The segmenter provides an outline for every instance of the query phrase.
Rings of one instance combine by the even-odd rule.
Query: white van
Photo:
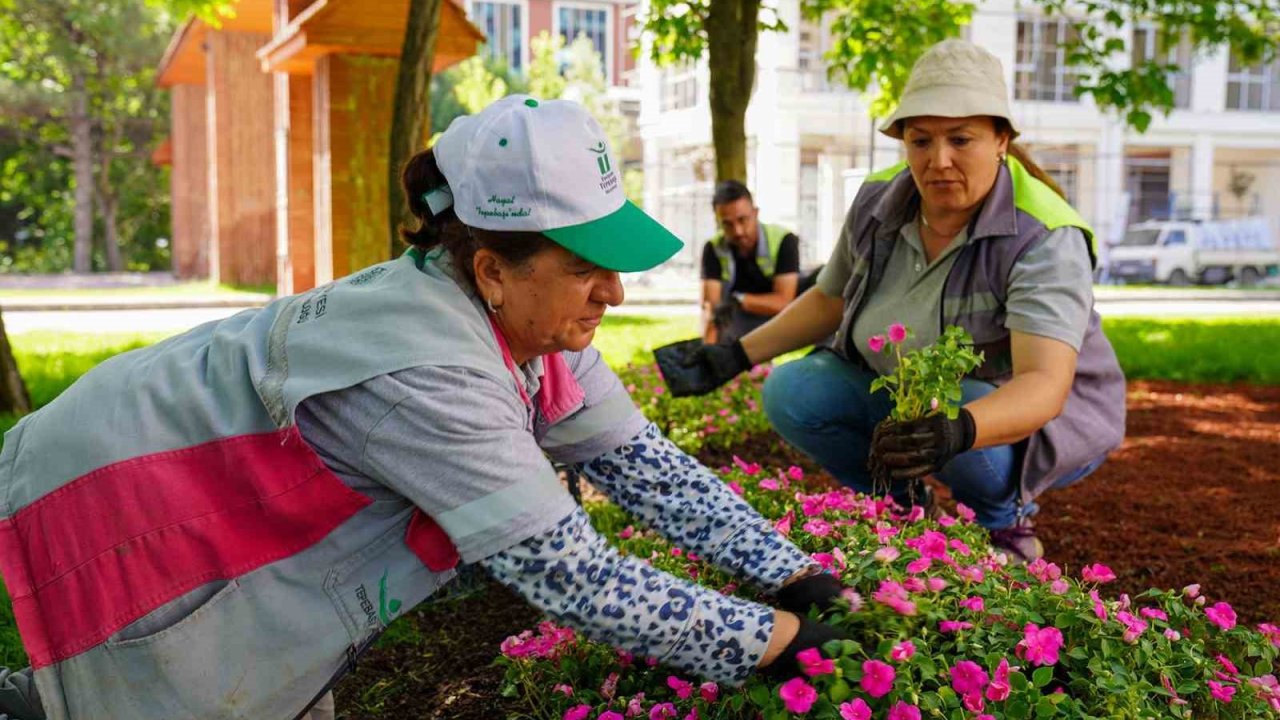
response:
[[[1206,284],[1222,284],[1234,279],[1243,285],[1257,285],[1269,276],[1280,275],[1280,255],[1276,249],[1269,222],[1265,217],[1238,220],[1205,222],[1189,221],[1150,221],[1130,226],[1122,240],[1107,247],[1107,270],[1110,277],[1127,282],[1155,282],[1173,285]]]

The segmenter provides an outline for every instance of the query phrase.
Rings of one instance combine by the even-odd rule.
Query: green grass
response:
[[[1162,379],[1191,382],[1243,382],[1272,385],[1280,383],[1280,318],[1169,319],[1115,318],[1104,320],[1104,331],[1114,347],[1128,379]]]
[[[1183,320],[1119,318],[1104,321],[1105,329],[1129,378],[1209,382],[1246,382],[1280,385],[1280,319],[1189,319]],[[36,406],[45,405],[97,363],[118,353],[145,346],[166,337],[164,333],[117,335],[35,332],[10,337],[18,363]],[[652,362],[652,349],[663,344],[697,335],[697,319],[692,317],[607,316],[594,343],[611,366]],[[0,665],[19,668],[26,662],[7,597],[0,586]],[[17,419],[0,415],[0,430],[7,430]],[[411,632],[400,640],[413,642]]]
[[[232,296],[256,294],[275,295],[277,287],[273,284],[240,286],[227,284],[215,284],[208,282],[186,282],[169,285],[158,285],[104,288],[0,288],[0,305],[6,299],[14,298],[29,299],[64,297],[99,297],[110,298],[156,296],[171,297],[216,295],[214,296]]]

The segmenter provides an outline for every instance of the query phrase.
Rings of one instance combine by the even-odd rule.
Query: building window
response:
[[[830,89],[824,55],[828,43],[822,25],[803,19],[798,27],[797,58],[797,71],[800,77],[801,89],[805,91],[826,91]]]
[[[1232,51],[1227,78],[1227,108],[1234,110],[1255,110],[1280,111],[1280,61],[1275,61],[1267,65],[1244,66]]]
[[[566,46],[570,44],[580,36],[585,36],[591,41],[602,62],[602,68],[606,81],[612,84],[611,59],[611,35],[610,10],[606,7],[583,5],[562,5],[558,6],[556,32],[564,38]]]
[[[662,73],[661,96],[661,109],[664,111],[685,109],[694,107],[698,101],[698,84],[694,64],[681,68],[672,68],[664,69]]]
[[[471,18],[487,38],[487,51],[490,57],[503,59],[512,70],[519,73],[524,71],[524,27],[523,6],[512,3],[475,0],[471,5]]]
[[[1126,158],[1126,187],[1130,199],[1129,222],[1134,223],[1149,220],[1167,220],[1173,217],[1173,198],[1171,192],[1171,160],[1168,152],[1145,155],[1131,155]]]
[[[1131,59],[1134,66],[1150,61],[1162,65],[1177,65],[1178,71],[1168,73],[1167,81],[1174,92],[1174,107],[1179,108],[1186,108],[1190,105],[1192,50],[1190,40],[1185,34],[1171,47],[1161,38],[1158,27],[1152,23],[1140,23],[1134,27],[1131,51]]]
[[[1015,99],[1024,100],[1062,102],[1077,102],[1073,92],[1078,71],[1066,65],[1066,45],[1077,38],[1078,32],[1070,21],[1060,18],[1029,18],[1019,20],[1017,24],[1017,42],[1015,66]]]

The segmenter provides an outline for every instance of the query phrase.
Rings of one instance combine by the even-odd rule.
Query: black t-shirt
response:
[[[773,277],[764,275],[757,263],[756,251],[753,247],[750,257],[745,258],[735,253],[736,273],[732,287],[722,289],[722,293],[741,292],[751,294],[769,293],[773,291]],[[798,237],[793,233],[788,233],[782,240],[775,265],[775,275],[780,275],[799,272]],[[708,241],[704,246],[702,257],[702,280],[722,280],[722,270],[720,258],[716,253],[712,242]]]

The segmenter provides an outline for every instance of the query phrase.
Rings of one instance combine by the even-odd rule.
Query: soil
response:
[[[1038,528],[1049,558],[1075,574],[1085,564],[1100,562],[1109,565],[1119,576],[1110,591],[1135,594],[1151,587],[1178,588],[1197,581],[1211,601],[1230,601],[1244,623],[1280,621],[1280,387],[1135,381],[1130,385],[1127,441],[1095,474],[1073,486],[1041,496]],[[400,640],[381,643],[337,689],[340,718],[366,718],[488,720],[520,715],[518,702],[500,696],[502,670],[491,665],[502,639],[535,625],[539,614],[513,594],[490,581],[466,598],[427,605],[397,623]],[[816,482],[831,482],[815,465],[770,434],[747,443],[738,452],[756,462],[776,466],[799,464]],[[699,458],[713,469],[731,462],[732,450],[705,450]]]

